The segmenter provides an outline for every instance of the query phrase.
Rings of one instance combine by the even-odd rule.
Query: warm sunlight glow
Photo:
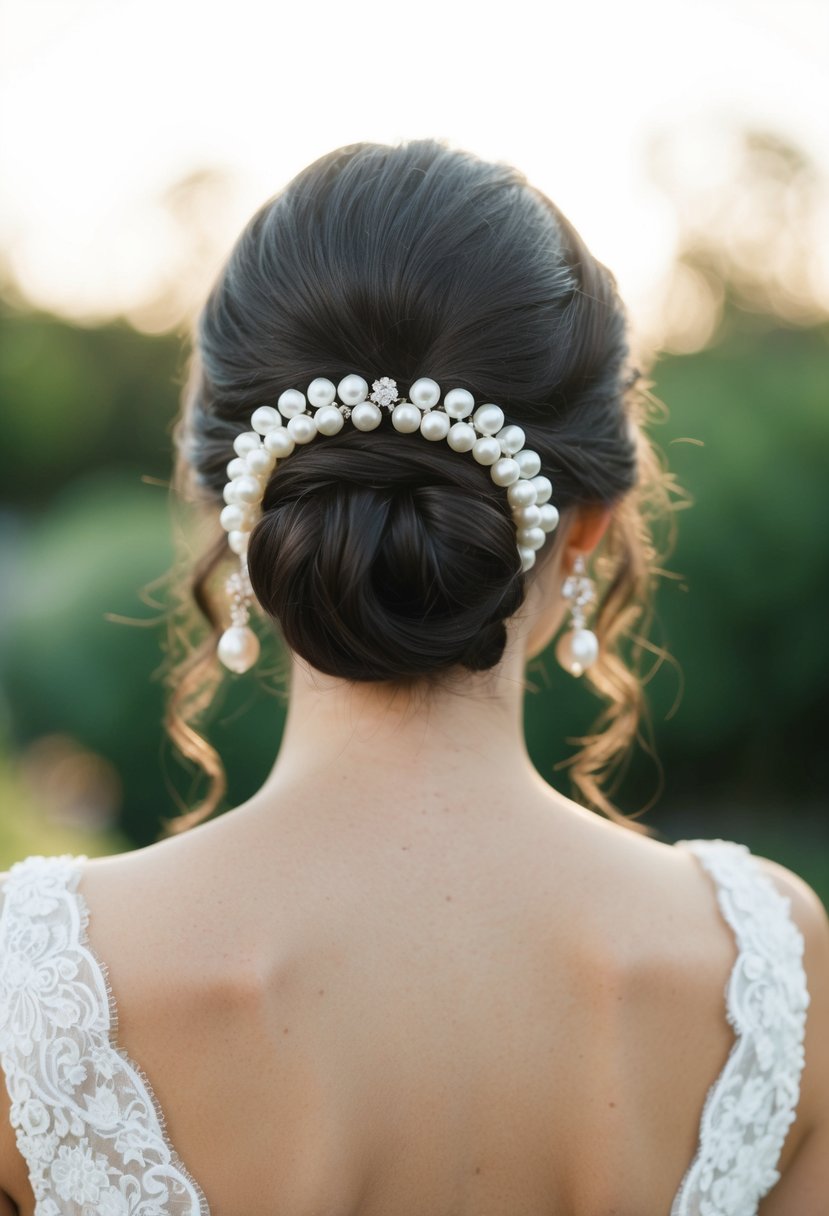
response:
[[[0,246],[11,277],[34,303],[89,322],[120,313],[150,332],[173,327],[196,305],[239,229],[255,208],[312,158],[342,143],[435,135],[480,154],[514,162],[572,218],[595,253],[613,269],[642,333],[656,341],[673,326],[672,344],[683,350],[705,339],[714,323],[692,272],[685,274],[670,305],[667,276],[677,248],[682,201],[704,212],[732,173],[735,132],[745,125],[795,143],[814,167],[822,200],[809,263],[810,290],[829,302],[826,178],[829,165],[827,141],[826,5],[803,0],[785,6],[753,0],[587,3],[561,10],[520,0],[496,19],[475,20],[471,6],[427,1],[411,11],[369,0],[353,5],[281,6],[238,0],[231,6],[206,6],[191,0],[51,0],[6,0],[3,45]],[[745,250],[753,257],[762,233]]]

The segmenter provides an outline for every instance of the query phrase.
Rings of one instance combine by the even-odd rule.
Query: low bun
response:
[[[263,503],[263,516],[251,534],[247,557],[251,583],[259,604],[277,623],[287,645],[320,672],[355,681],[412,681],[458,665],[477,672],[491,668],[501,659],[507,638],[505,622],[521,604],[525,585],[515,544],[515,531],[502,490],[489,484],[478,464],[420,438],[378,428],[369,437],[351,428],[292,453],[270,480]]]

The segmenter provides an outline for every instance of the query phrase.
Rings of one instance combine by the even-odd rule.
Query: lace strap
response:
[[[162,1113],[144,1074],[116,1044],[117,1013],[106,969],[90,950],[87,933],[88,908],[77,888],[84,856],[31,857],[12,866],[5,884],[0,921],[0,1058],[11,1102],[10,1117],[19,1149],[27,1163],[38,1216],[210,1216],[203,1193],[181,1163],[167,1137]]]
[[[780,1178],[777,1165],[789,1126],[794,1122],[804,1058],[804,1033],[809,996],[802,962],[804,938],[790,916],[790,900],[779,892],[744,844],[718,840],[679,840],[676,846],[691,850],[714,883],[720,912],[735,935],[738,952],[725,989],[725,1013],[736,1037],[724,1069],[709,1090],[702,1113],[697,1153],[680,1186],[669,1216],[755,1216],[758,1203]]]

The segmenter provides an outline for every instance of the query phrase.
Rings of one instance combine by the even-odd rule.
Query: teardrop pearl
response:
[[[218,643],[217,652],[219,658],[223,665],[231,671],[240,674],[249,670],[256,662],[260,653],[260,645],[256,634],[247,626],[232,626],[224,631]]]
[[[597,636],[590,630],[582,628],[570,630],[561,636],[555,648],[555,654],[562,667],[574,676],[579,676],[598,659],[599,647]]]
[[[518,545],[518,551],[521,558],[522,571],[526,572],[535,564],[536,558],[536,554],[534,550],[524,546]]]
[[[250,534],[248,531],[243,531],[233,530],[228,533],[228,545],[233,552],[240,556],[246,553]]]

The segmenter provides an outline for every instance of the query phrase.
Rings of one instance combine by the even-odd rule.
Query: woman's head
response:
[[[313,163],[255,213],[236,242],[198,318],[191,371],[178,432],[180,487],[194,487],[218,515],[232,446],[256,407],[322,376],[393,377],[403,394],[419,376],[471,390],[477,402],[496,401],[539,454],[564,526],[580,507],[614,508],[605,543],[605,592],[597,623],[604,650],[591,681],[621,706],[633,685],[612,648],[626,621],[626,601],[643,597],[649,556],[636,499],[654,458],[637,424],[625,316],[611,273],[592,256],[563,215],[516,170],[426,139],[395,146],[359,144],[339,149]],[[296,450],[270,477],[247,561],[256,597],[292,651],[320,671],[352,681],[428,683],[497,666],[507,641],[507,624],[559,549],[558,534],[549,537],[534,568],[522,574],[506,493],[469,457],[415,435],[400,435],[387,420],[368,434],[349,427]],[[208,599],[208,580],[227,552],[224,532],[197,573],[197,602],[217,630],[222,610]]]

